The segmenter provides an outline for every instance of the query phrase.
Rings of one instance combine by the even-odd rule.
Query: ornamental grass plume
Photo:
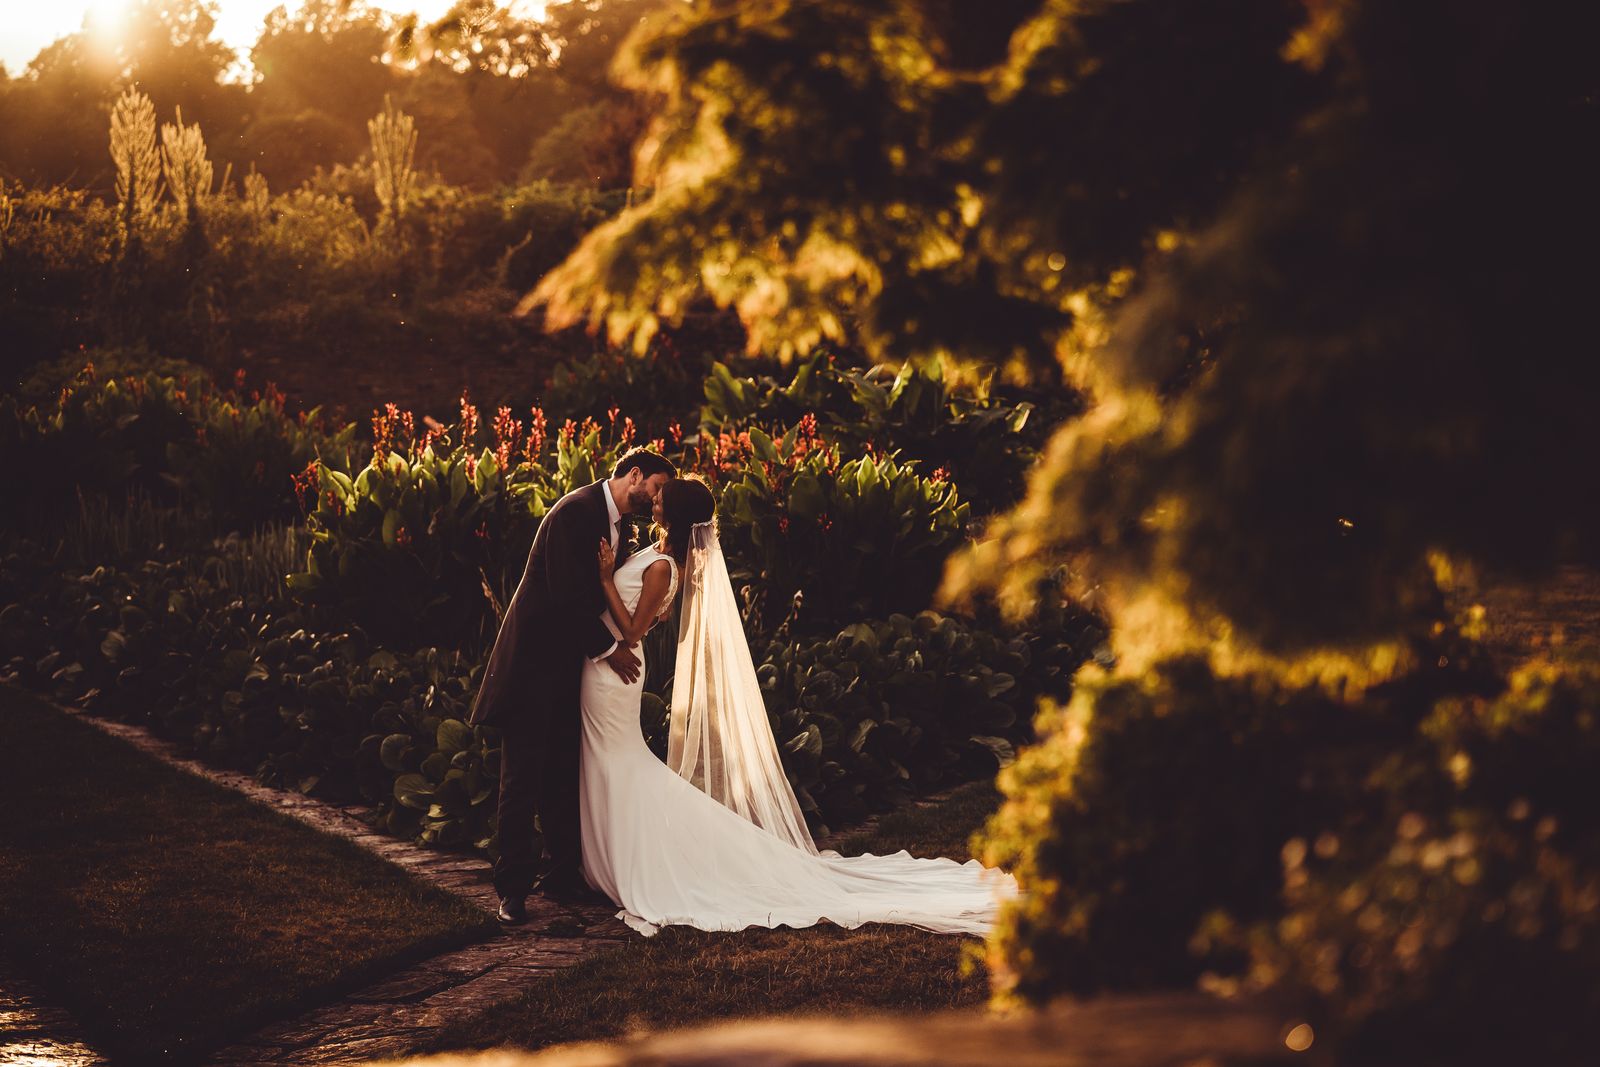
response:
[[[153,104],[146,95],[130,87],[117,100],[111,112],[109,148],[116,172],[115,191],[118,203],[124,247],[141,236],[153,213],[160,194],[162,162],[156,143],[156,122]]]
[[[417,137],[414,118],[395,108],[390,97],[386,94],[383,112],[367,122],[372,153],[375,190],[384,217],[396,221],[403,218],[406,204],[414,191],[415,183],[414,165]]]
[[[213,164],[209,161],[202,131],[197,123],[184,125],[180,107],[175,109],[176,124],[161,124],[161,167],[168,187],[185,219],[192,222],[202,204],[211,194],[214,172]]]

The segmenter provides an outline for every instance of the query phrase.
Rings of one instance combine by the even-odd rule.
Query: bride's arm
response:
[[[656,616],[664,606],[671,579],[670,565],[666,559],[659,559],[651,563],[644,572],[640,597],[632,614],[627,610],[614,584],[613,575],[614,560],[609,544],[602,541],[600,549],[600,569],[601,583],[612,618],[622,633],[622,642],[635,645],[657,620]]]

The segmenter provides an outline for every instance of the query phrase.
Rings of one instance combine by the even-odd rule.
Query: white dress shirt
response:
[[[609,542],[614,553],[617,548],[619,537],[619,527],[621,515],[608,482],[604,482],[602,490],[607,509],[609,524]],[[602,620],[617,640],[600,655],[591,658],[597,664],[604,662],[616,649],[621,637],[621,632],[608,609],[602,615]]]

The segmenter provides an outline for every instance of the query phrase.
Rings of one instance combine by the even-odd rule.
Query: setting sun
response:
[[[13,76],[22,73],[40,50],[61,37],[80,30],[86,31],[99,43],[114,43],[140,0],[61,0],[21,19],[0,24],[0,61]],[[261,33],[266,15],[279,5],[294,13],[302,8],[304,0],[217,0],[215,36],[239,53],[241,71],[249,72],[249,52]],[[378,0],[368,5],[396,16],[414,13],[424,20],[437,19],[447,11],[454,0]],[[522,12],[542,10],[543,4],[529,0],[502,0],[502,5]]]
[[[114,41],[124,29],[132,0],[92,0],[85,13],[84,26],[91,36],[104,41]]]

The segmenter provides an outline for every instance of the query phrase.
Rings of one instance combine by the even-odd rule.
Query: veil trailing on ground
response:
[[[713,519],[693,526],[688,554],[673,689],[667,765],[720,803],[776,836],[812,854],[818,854],[793,790],[784,774]]]

